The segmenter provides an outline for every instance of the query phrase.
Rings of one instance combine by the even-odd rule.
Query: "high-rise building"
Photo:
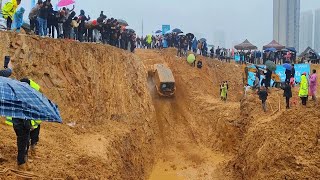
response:
[[[314,47],[315,51],[320,52],[320,32],[319,34],[320,30],[320,9],[316,9],[318,10],[315,10],[315,14],[314,29]]]
[[[300,0],[274,0],[273,3],[273,34],[274,40],[275,40],[281,44],[284,45],[288,47],[295,47],[298,51],[299,47],[299,38],[300,6]]]
[[[314,48],[313,47],[313,23],[314,25],[313,16],[313,11],[309,10],[311,11],[308,11],[301,13],[300,26],[300,36],[299,51],[302,52],[308,47]]]

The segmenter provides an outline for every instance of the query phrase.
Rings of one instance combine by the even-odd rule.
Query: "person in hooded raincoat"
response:
[[[151,35],[147,35],[147,41],[146,39],[148,49],[152,48],[151,47],[152,40],[152,36]]]
[[[23,17],[25,10],[23,7],[20,7],[16,12],[14,15],[14,21],[13,19],[12,29],[16,32],[20,32],[20,28],[22,27],[23,23]]]
[[[227,98],[227,84],[228,83],[224,82],[221,87],[221,99],[226,102]]]
[[[314,68],[313,73],[314,74],[310,75],[309,80],[310,85],[309,92],[310,96],[312,96],[312,100],[316,101],[317,85],[317,76],[316,71]]]
[[[309,88],[308,79],[307,81],[306,73],[303,73],[301,76],[300,88],[299,93],[299,94],[300,99],[301,97],[302,105],[306,106],[307,104],[308,94]]]
[[[197,38],[195,37],[192,43],[192,49],[194,54],[198,53],[197,52],[198,44]]]
[[[4,4],[3,8],[2,9],[2,13],[4,20],[5,18],[7,22],[6,26],[7,24],[7,30],[11,30],[11,28],[14,17],[13,17],[16,11],[18,6],[20,5],[21,1],[22,0],[12,0]]]

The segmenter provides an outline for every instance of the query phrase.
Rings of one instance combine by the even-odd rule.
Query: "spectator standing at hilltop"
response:
[[[48,19],[49,13],[52,13],[53,11],[53,6],[52,8],[51,0],[46,0],[43,4],[39,11],[39,15],[37,21],[38,19],[39,29],[39,35],[42,36],[47,36],[48,33],[47,28],[48,30],[47,24],[48,26]]]
[[[37,19],[38,16],[41,8],[43,4],[42,0],[39,0],[36,6],[32,8],[32,9],[29,14],[30,25],[30,29],[34,34],[39,35],[39,25]]]
[[[85,32],[86,31],[85,26],[86,21],[89,21],[90,19],[89,15],[88,17],[86,17],[85,12],[86,11],[82,10],[81,9],[80,14],[78,18],[80,22],[81,21],[78,28],[78,40],[81,42],[85,41],[84,40],[83,36]]]
[[[63,31],[64,37],[65,39],[69,39],[71,38],[72,22],[73,18],[75,17],[76,13],[73,11],[66,20],[63,24]]]
[[[12,23],[13,21],[13,17],[17,9],[21,2],[21,0],[12,0],[4,4],[4,5],[2,9],[2,14],[4,19],[6,19],[7,30],[11,30]]]
[[[13,23],[12,25],[12,29],[16,32],[20,32],[20,29],[23,23],[23,17],[25,10],[23,7],[19,7],[19,8],[14,15]]]

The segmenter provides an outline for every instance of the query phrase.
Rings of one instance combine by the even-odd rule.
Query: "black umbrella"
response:
[[[195,34],[189,33],[185,35],[189,38],[187,39],[191,40],[194,39],[195,36],[193,35]]]
[[[136,32],[132,29],[127,29],[124,31],[129,32],[134,32],[132,33]]]
[[[173,32],[178,33],[182,33],[184,32],[180,29],[176,28],[171,31]]]
[[[204,38],[202,38],[198,41],[203,42],[205,42],[208,41]]]

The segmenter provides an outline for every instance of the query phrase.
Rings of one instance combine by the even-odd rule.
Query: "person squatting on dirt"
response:
[[[303,73],[301,76],[300,88],[299,92],[299,96],[301,99],[303,107],[304,106],[308,105],[307,104],[308,95],[309,91],[309,86],[308,82],[307,77],[306,78],[307,73]]]
[[[31,144],[31,153],[32,157],[36,158],[36,146],[39,140],[40,128],[41,120],[30,120],[14,118],[10,117],[6,117],[6,124],[12,126],[13,126],[15,132],[17,137],[17,142],[18,150],[17,161],[18,169],[21,170],[28,170],[27,164],[26,164],[28,160],[28,151]],[[32,80],[27,78],[25,78],[20,80],[21,82],[26,83],[31,86],[35,90],[40,92],[40,86]]]
[[[12,0],[4,4],[3,8],[2,9],[2,14],[4,19],[6,19],[7,30],[11,30],[12,23],[14,18],[14,14],[15,14],[17,9],[21,2],[21,0]]]
[[[259,98],[262,102],[262,107],[265,113],[267,111],[266,104],[267,99],[268,95],[267,88],[266,90],[265,86],[262,86],[258,92]]]

